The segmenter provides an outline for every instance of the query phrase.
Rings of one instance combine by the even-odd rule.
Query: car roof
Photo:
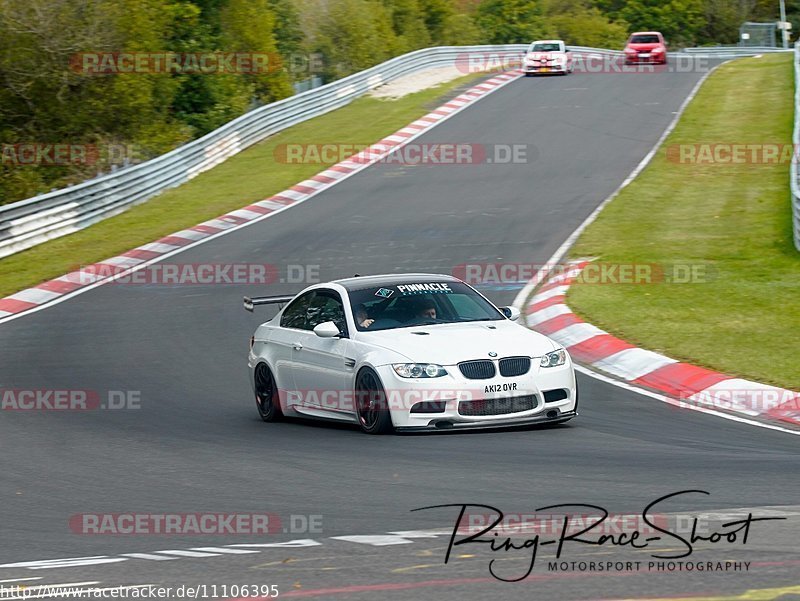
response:
[[[440,274],[418,273],[408,273],[404,274],[391,274],[364,276],[359,276],[337,280],[333,282],[342,286],[349,291],[359,290],[379,286],[391,286],[404,283],[425,282],[459,282],[458,278],[448,275]]]
[[[630,36],[639,35],[662,35],[660,32],[656,31],[642,31],[638,32],[634,32],[630,34]]]
[[[536,40],[531,43],[531,44],[550,43],[555,43],[564,44],[563,40],[558,40],[554,39],[552,40]]]

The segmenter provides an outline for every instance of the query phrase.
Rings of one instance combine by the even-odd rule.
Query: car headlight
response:
[[[402,364],[393,364],[392,367],[397,375],[404,378],[432,378],[441,377],[447,375],[447,371],[440,365],[427,363],[404,363]]]
[[[557,350],[546,354],[541,357],[540,366],[543,367],[552,367],[559,366],[564,364],[566,360],[566,351],[563,349],[559,349]]]

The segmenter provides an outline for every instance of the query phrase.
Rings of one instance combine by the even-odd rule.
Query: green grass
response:
[[[486,75],[472,74],[395,100],[361,98],[340,109],[292,127],[243,152],[183,185],[165,192],[142,205],[74,234],[57,239],[0,260],[0,297],[4,296],[64,274],[81,266],[102,260],[275,194],[329,167],[331,163],[291,164],[276,161],[275,150],[280,144],[308,143],[371,144],[394,132],[439,106],[460,89]]]
[[[713,281],[684,284],[606,285],[579,283],[568,291],[568,304],[584,319],[630,342],[667,355],[733,375],[800,390],[800,254],[792,246],[789,161],[777,164],[681,164],[667,159],[667,148],[677,144],[729,143],[791,143],[793,108],[793,82],[791,54],[743,59],[724,65],[710,76],[648,168],[615,198],[580,238],[570,253],[573,257],[589,256],[608,263],[706,264],[712,267]]]

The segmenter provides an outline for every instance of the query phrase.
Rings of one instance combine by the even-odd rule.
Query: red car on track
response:
[[[668,59],[666,43],[661,32],[634,32],[630,37],[624,49],[626,65],[638,63],[643,63],[666,64]]]

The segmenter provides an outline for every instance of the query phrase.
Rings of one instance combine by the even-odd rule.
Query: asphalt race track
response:
[[[251,316],[241,306],[242,295],[295,293],[299,285],[284,283],[270,287],[106,285],[28,316],[0,325],[0,387],[7,389],[67,389],[134,392],[141,397],[141,409],[76,412],[0,412],[0,581],[39,577],[27,584],[72,583],[193,585],[276,584],[283,596],[354,599],[439,599],[474,598],[598,599],[707,595],[800,585],[796,543],[800,523],[797,437],[676,408],[579,374],[581,417],[559,427],[426,435],[366,436],[353,427],[294,421],[265,425],[258,418],[247,380],[247,339],[268,310]],[[665,72],[653,74],[576,74],[566,77],[518,79],[425,134],[418,143],[527,144],[527,163],[424,166],[374,165],[295,208],[167,259],[179,263],[263,263],[319,266],[322,280],[358,274],[419,271],[450,273],[461,263],[543,263],[596,206],[622,182],[656,142],[702,74]],[[448,503],[488,504],[518,515],[554,503],[591,503],[614,513],[638,514],[654,499],[687,488],[711,493],[684,495],[658,507],[663,513],[727,513],[738,508],[790,519],[752,524],[747,543],[699,543],[690,560],[751,562],[748,572],[606,571],[548,571],[554,548],[543,549],[531,576],[518,584],[501,583],[489,574],[489,560],[497,557],[496,571],[509,578],[523,573],[530,559],[526,551],[492,553],[483,545],[456,546],[449,565],[442,564],[457,508],[412,512],[413,508]],[[266,536],[140,536],[80,535],[70,530],[70,515],[93,513],[271,512],[282,520],[281,532]],[[576,543],[565,550],[563,561],[650,561],[653,549],[593,547]],[[39,569],[9,563],[92,556],[87,565]],[[498,304],[510,304],[521,285],[484,290]],[[410,538],[335,539],[415,530]],[[320,516],[321,529],[306,530],[294,516]],[[272,544],[306,539],[296,547],[227,547],[236,544]],[[660,549],[683,548],[668,539]],[[192,553],[155,553],[196,549]]]

